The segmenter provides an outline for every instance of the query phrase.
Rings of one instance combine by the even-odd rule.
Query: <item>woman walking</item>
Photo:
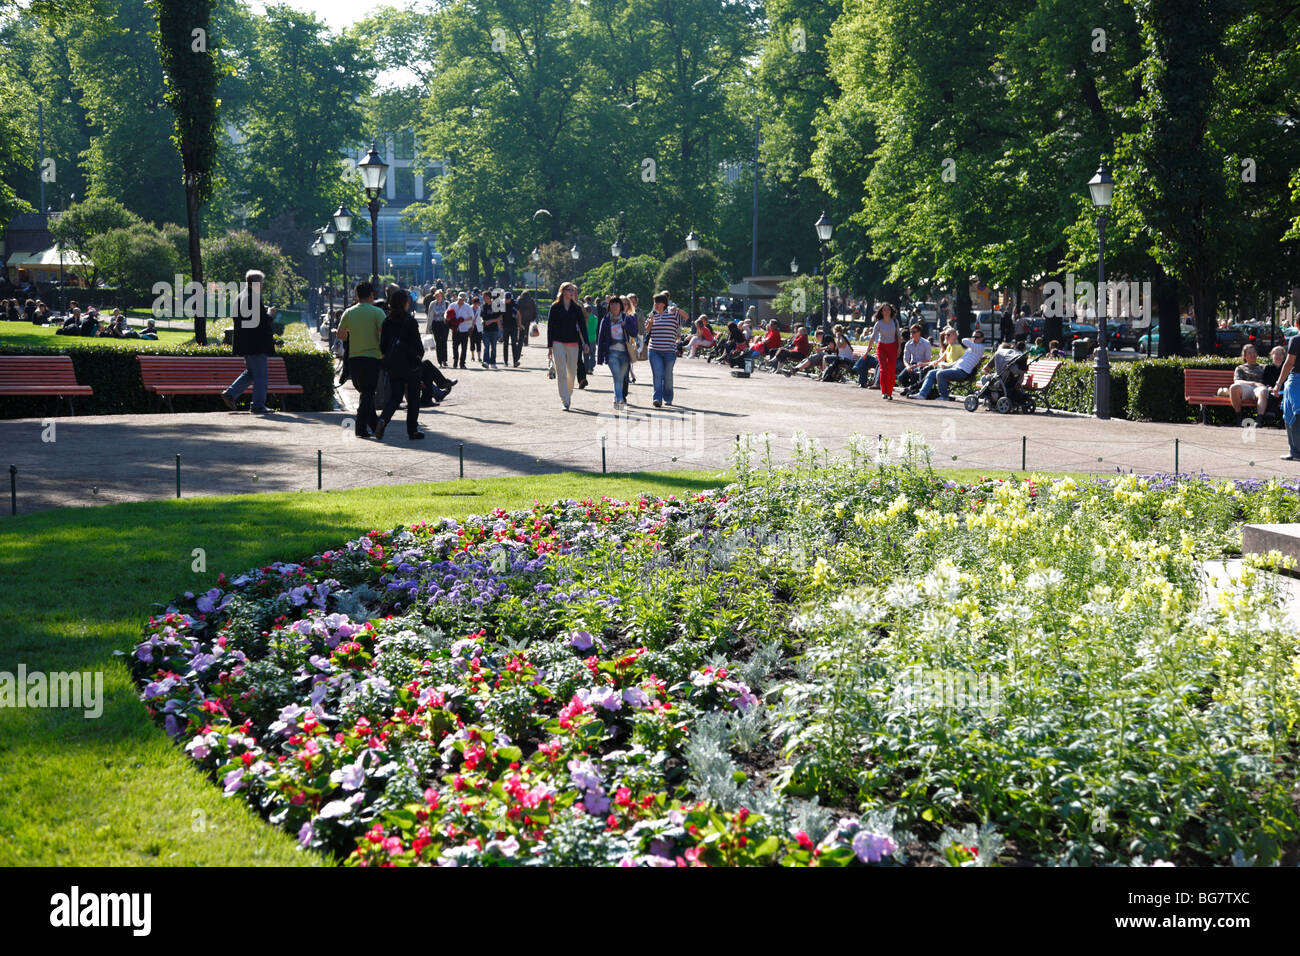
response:
[[[874,324],[867,341],[877,343],[876,355],[879,365],[879,386],[883,399],[892,400],[897,368],[899,340],[899,329],[892,304],[885,301],[874,313]]]
[[[433,291],[431,298],[426,298],[426,333],[432,335],[434,339],[437,364],[442,367],[447,367],[447,345],[449,329],[446,319],[446,313],[448,309],[443,290],[439,288]]]
[[[677,346],[683,317],[680,311],[669,305],[669,292],[662,291],[654,296],[654,308],[647,320],[647,334],[649,338],[648,357],[653,376],[653,403],[656,408],[666,405],[671,407],[673,403],[673,369],[677,355]]]
[[[572,282],[565,282],[560,287],[557,298],[552,304],[548,313],[547,332],[548,356],[553,362],[560,395],[564,410],[569,411],[575,375],[582,351],[591,347],[586,340],[586,316],[577,301],[577,288]]]
[[[627,376],[634,357],[636,330],[635,321],[623,314],[622,301],[618,296],[610,296],[607,301],[607,313],[599,324],[597,364],[608,364],[614,383],[614,406],[617,410],[626,406]]]
[[[410,308],[411,298],[405,290],[397,289],[388,294],[387,305],[388,314],[380,329],[380,348],[383,355],[382,365],[389,377],[389,395],[373,433],[375,440],[381,440],[403,396],[407,404],[406,425],[409,440],[421,440],[426,436],[417,429],[422,379],[421,363],[424,353],[419,327]]]

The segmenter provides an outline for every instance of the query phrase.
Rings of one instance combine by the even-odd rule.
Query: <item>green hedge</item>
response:
[[[73,399],[77,415],[151,413],[157,411],[157,397],[144,390],[137,355],[208,356],[232,356],[231,349],[221,346],[164,346],[145,341],[135,350],[105,349],[71,344],[60,347],[0,347],[0,355],[71,355],[78,383],[92,387],[95,395]],[[283,396],[292,408],[310,411],[331,410],[334,402],[334,364],[331,354],[290,342],[282,350],[277,344],[277,354],[284,359],[289,382],[303,386],[302,396]],[[48,416],[57,404],[54,398],[32,397],[28,398],[0,398],[0,418],[30,418]],[[176,396],[173,403],[177,412],[221,411],[225,407],[217,396]]]
[[[1182,423],[1199,421],[1199,408],[1187,404],[1184,399],[1184,369],[1234,369],[1240,362],[1238,358],[1189,357],[1185,358],[1144,359],[1133,362],[1114,362],[1111,366],[1111,403],[1112,417],[1138,421]],[[1052,408],[1089,414],[1093,411],[1094,371],[1092,361],[1066,361],[1058,371],[1050,393]],[[1209,408],[1207,418],[1211,424],[1233,424],[1235,420],[1230,408]]]

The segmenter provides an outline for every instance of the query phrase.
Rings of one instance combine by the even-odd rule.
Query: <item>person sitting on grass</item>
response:
[[[808,357],[811,352],[811,344],[806,329],[802,324],[794,327],[792,339],[788,345],[777,349],[771,354],[770,367],[774,371],[779,369],[782,363],[788,361],[800,362]]]
[[[158,340],[158,335],[155,320],[151,318],[147,320],[145,329],[138,334],[141,339],[152,340]]]
[[[1234,380],[1229,386],[1218,389],[1218,395],[1229,398],[1236,417],[1236,422],[1239,426],[1244,420],[1243,401],[1246,396],[1254,396],[1257,407],[1257,421],[1262,421],[1267,413],[1271,389],[1277,383],[1278,373],[1285,358],[1285,349],[1280,346],[1274,348],[1270,354],[1270,364],[1266,366],[1259,363],[1257,348],[1252,344],[1246,344],[1241,352],[1242,363],[1234,370]]]

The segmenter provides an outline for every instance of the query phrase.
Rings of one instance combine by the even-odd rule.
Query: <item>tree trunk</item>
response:
[[[954,313],[957,329],[962,337],[969,337],[971,333],[972,312],[969,285],[969,279],[963,276],[957,278],[954,282],[956,289],[956,299]]]
[[[203,287],[203,272],[201,255],[199,207],[196,176],[191,173],[186,175],[186,203],[189,238],[189,252],[192,280]],[[206,294],[201,296],[198,311],[194,319],[195,341],[200,345],[207,345],[205,306]]]
[[[466,278],[467,285],[471,288],[477,288],[479,285],[479,248],[477,242],[470,242],[467,248],[466,262],[468,269],[468,274]]]
[[[1158,354],[1161,358],[1177,356],[1181,354],[1182,346],[1178,288],[1177,282],[1161,269],[1153,285],[1154,306],[1158,322],[1159,339]]]
[[[1217,341],[1217,321],[1216,310],[1217,302],[1211,290],[1210,276],[1205,272],[1198,269],[1189,276],[1189,284],[1192,297],[1193,312],[1197,333],[1198,351],[1202,354],[1208,354],[1212,352]]]

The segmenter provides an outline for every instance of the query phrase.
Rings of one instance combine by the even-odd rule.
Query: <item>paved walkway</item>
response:
[[[676,367],[676,408],[652,409],[649,365],[637,362],[640,382],[632,386],[631,415],[615,417],[608,371],[598,367],[587,390],[576,393],[571,413],[562,411],[555,382],[547,379],[545,348],[528,346],[520,369],[458,371],[459,383],[441,407],[420,412],[427,440],[409,443],[399,417],[382,444],[352,437],[352,411],[275,413],[260,417],[245,412],[112,416],[0,421],[0,477],[16,464],[20,514],[51,507],[174,497],[177,453],[181,456],[181,488],[185,496],[316,489],[319,450],[324,489],[457,478],[462,442],[465,478],[576,470],[601,472],[603,440],[608,471],[721,468],[727,465],[738,433],[774,432],[778,459],[790,457],[792,432],[800,429],[830,448],[841,449],[850,434],[897,436],[914,430],[932,446],[935,466],[1019,471],[1023,460],[1029,471],[1172,472],[1176,439],[1179,470],[1225,477],[1300,476],[1300,465],[1278,460],[1287,448],[1282,430],[1109,422],[1071,414],[1000,415],[983,410],[968,414],[957,403],[882,400],[878,392],[760,373],[748,380],[733,378],[727,369],[698,360],[679,360]],[[355,391],[339,392],[344,407],[355,408]]]

